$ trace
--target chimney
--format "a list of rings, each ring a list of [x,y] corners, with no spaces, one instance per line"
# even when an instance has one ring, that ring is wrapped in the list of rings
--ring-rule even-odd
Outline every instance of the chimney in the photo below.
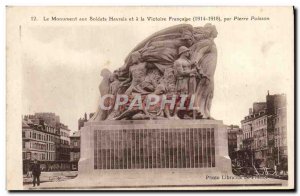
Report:
[[[249,115],[252,115],[253,113],[252,108],[249,108]]]

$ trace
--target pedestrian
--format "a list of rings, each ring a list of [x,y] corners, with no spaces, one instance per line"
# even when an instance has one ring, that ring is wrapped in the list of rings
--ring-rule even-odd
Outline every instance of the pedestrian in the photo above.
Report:
[[[40,176],[41,172],[40,165],[37,160],[38,159],[34,159],[34,162],[31,169],[33,177],[33,186],[34,188],[36,183],[38,187],[40,184]]]

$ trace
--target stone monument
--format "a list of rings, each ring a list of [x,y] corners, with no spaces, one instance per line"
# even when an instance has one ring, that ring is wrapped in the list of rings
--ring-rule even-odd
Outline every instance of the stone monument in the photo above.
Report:
[[[192,184],[199,183],[199,179],[204,180],[208,175],[219,174],[231,174],[231,163],[228,153],[226,127],[219,121],[212,118],[210,111],[214,88],[214,74],[217,62],[217,48],[214,40],[218,34],[215,26],[211,24],[197,27],[187,24],[183,24],[170,27],[157,32],[145,39],[132,50],[126,58],[123,66],[112,72],[104,68],[101,73],[103,79],[99,87],[101,99],[94,116],[85,125],[81,130],[81,157],[79,163],[79,177],[84,176],[91,179],[104,178],[113,176],[125,178],[123,182],[131,178],[130,184],[149,185]]]

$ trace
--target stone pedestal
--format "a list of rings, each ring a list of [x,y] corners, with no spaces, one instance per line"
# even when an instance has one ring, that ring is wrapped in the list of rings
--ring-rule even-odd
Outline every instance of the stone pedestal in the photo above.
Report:
[[[195,175],[204,179],[208,176],[232,175],[231,170],[231,162],[228,153],[228,149],[226,128],[221,121],[213,120],[142,120],[140,121],[114,121],[88,122],[81,130],[81,157],[79,163],[79,178],[86,178],[91,180],[95,177],[95,182],[100,179],[110,178],[110,176],[118,176],[124,178],[124,182],[129,178],[131,182],[136,182],[140,185],[153,185],[158,183],[162,185],[171,183],[176,184],[180,184],[186,177],[190,184],[195,183],[188,177]],[[165,178],[160,183],[159,178]]]

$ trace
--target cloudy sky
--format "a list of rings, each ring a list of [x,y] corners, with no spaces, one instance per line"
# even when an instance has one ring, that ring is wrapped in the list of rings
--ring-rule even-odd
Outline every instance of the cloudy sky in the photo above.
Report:
[[[61,117],[61,121],[70,127],[72,131],[77,131],[77,120],[86,113],[95,112],[99,95],[98,86],[101,81],[100,70],[105,67],[112,71],[122,66],[125,58],[132,48],[146,37],[157,31],[172,25],[178,24],[178,22],[160,23],[152,23],[139,23],[135,25],[128,23],[114,25],[107,23],[100,25],[61,25],[27,26],[22,28],[22,85],[22,114],[29,114],[40,112],[54,112]],[[212,115],[215,119],[222,120],[226,124],[235,124],[240,125],[240,121],[248,112],[248,108],[256,101],[264,101],[268,90],[271,94],[288,92],[287,87],[293,84],[290,72],[293,67],[293,41],[289,35],[292,27],[291,23],[287,23],[273,12],[270,22],[247,22],[215,23],[219,33],[215,41],[218,49],[218,62],[215,77],[215,93],[212,105]],[[191,24],[200,27],[206,23],[200,22]]]

